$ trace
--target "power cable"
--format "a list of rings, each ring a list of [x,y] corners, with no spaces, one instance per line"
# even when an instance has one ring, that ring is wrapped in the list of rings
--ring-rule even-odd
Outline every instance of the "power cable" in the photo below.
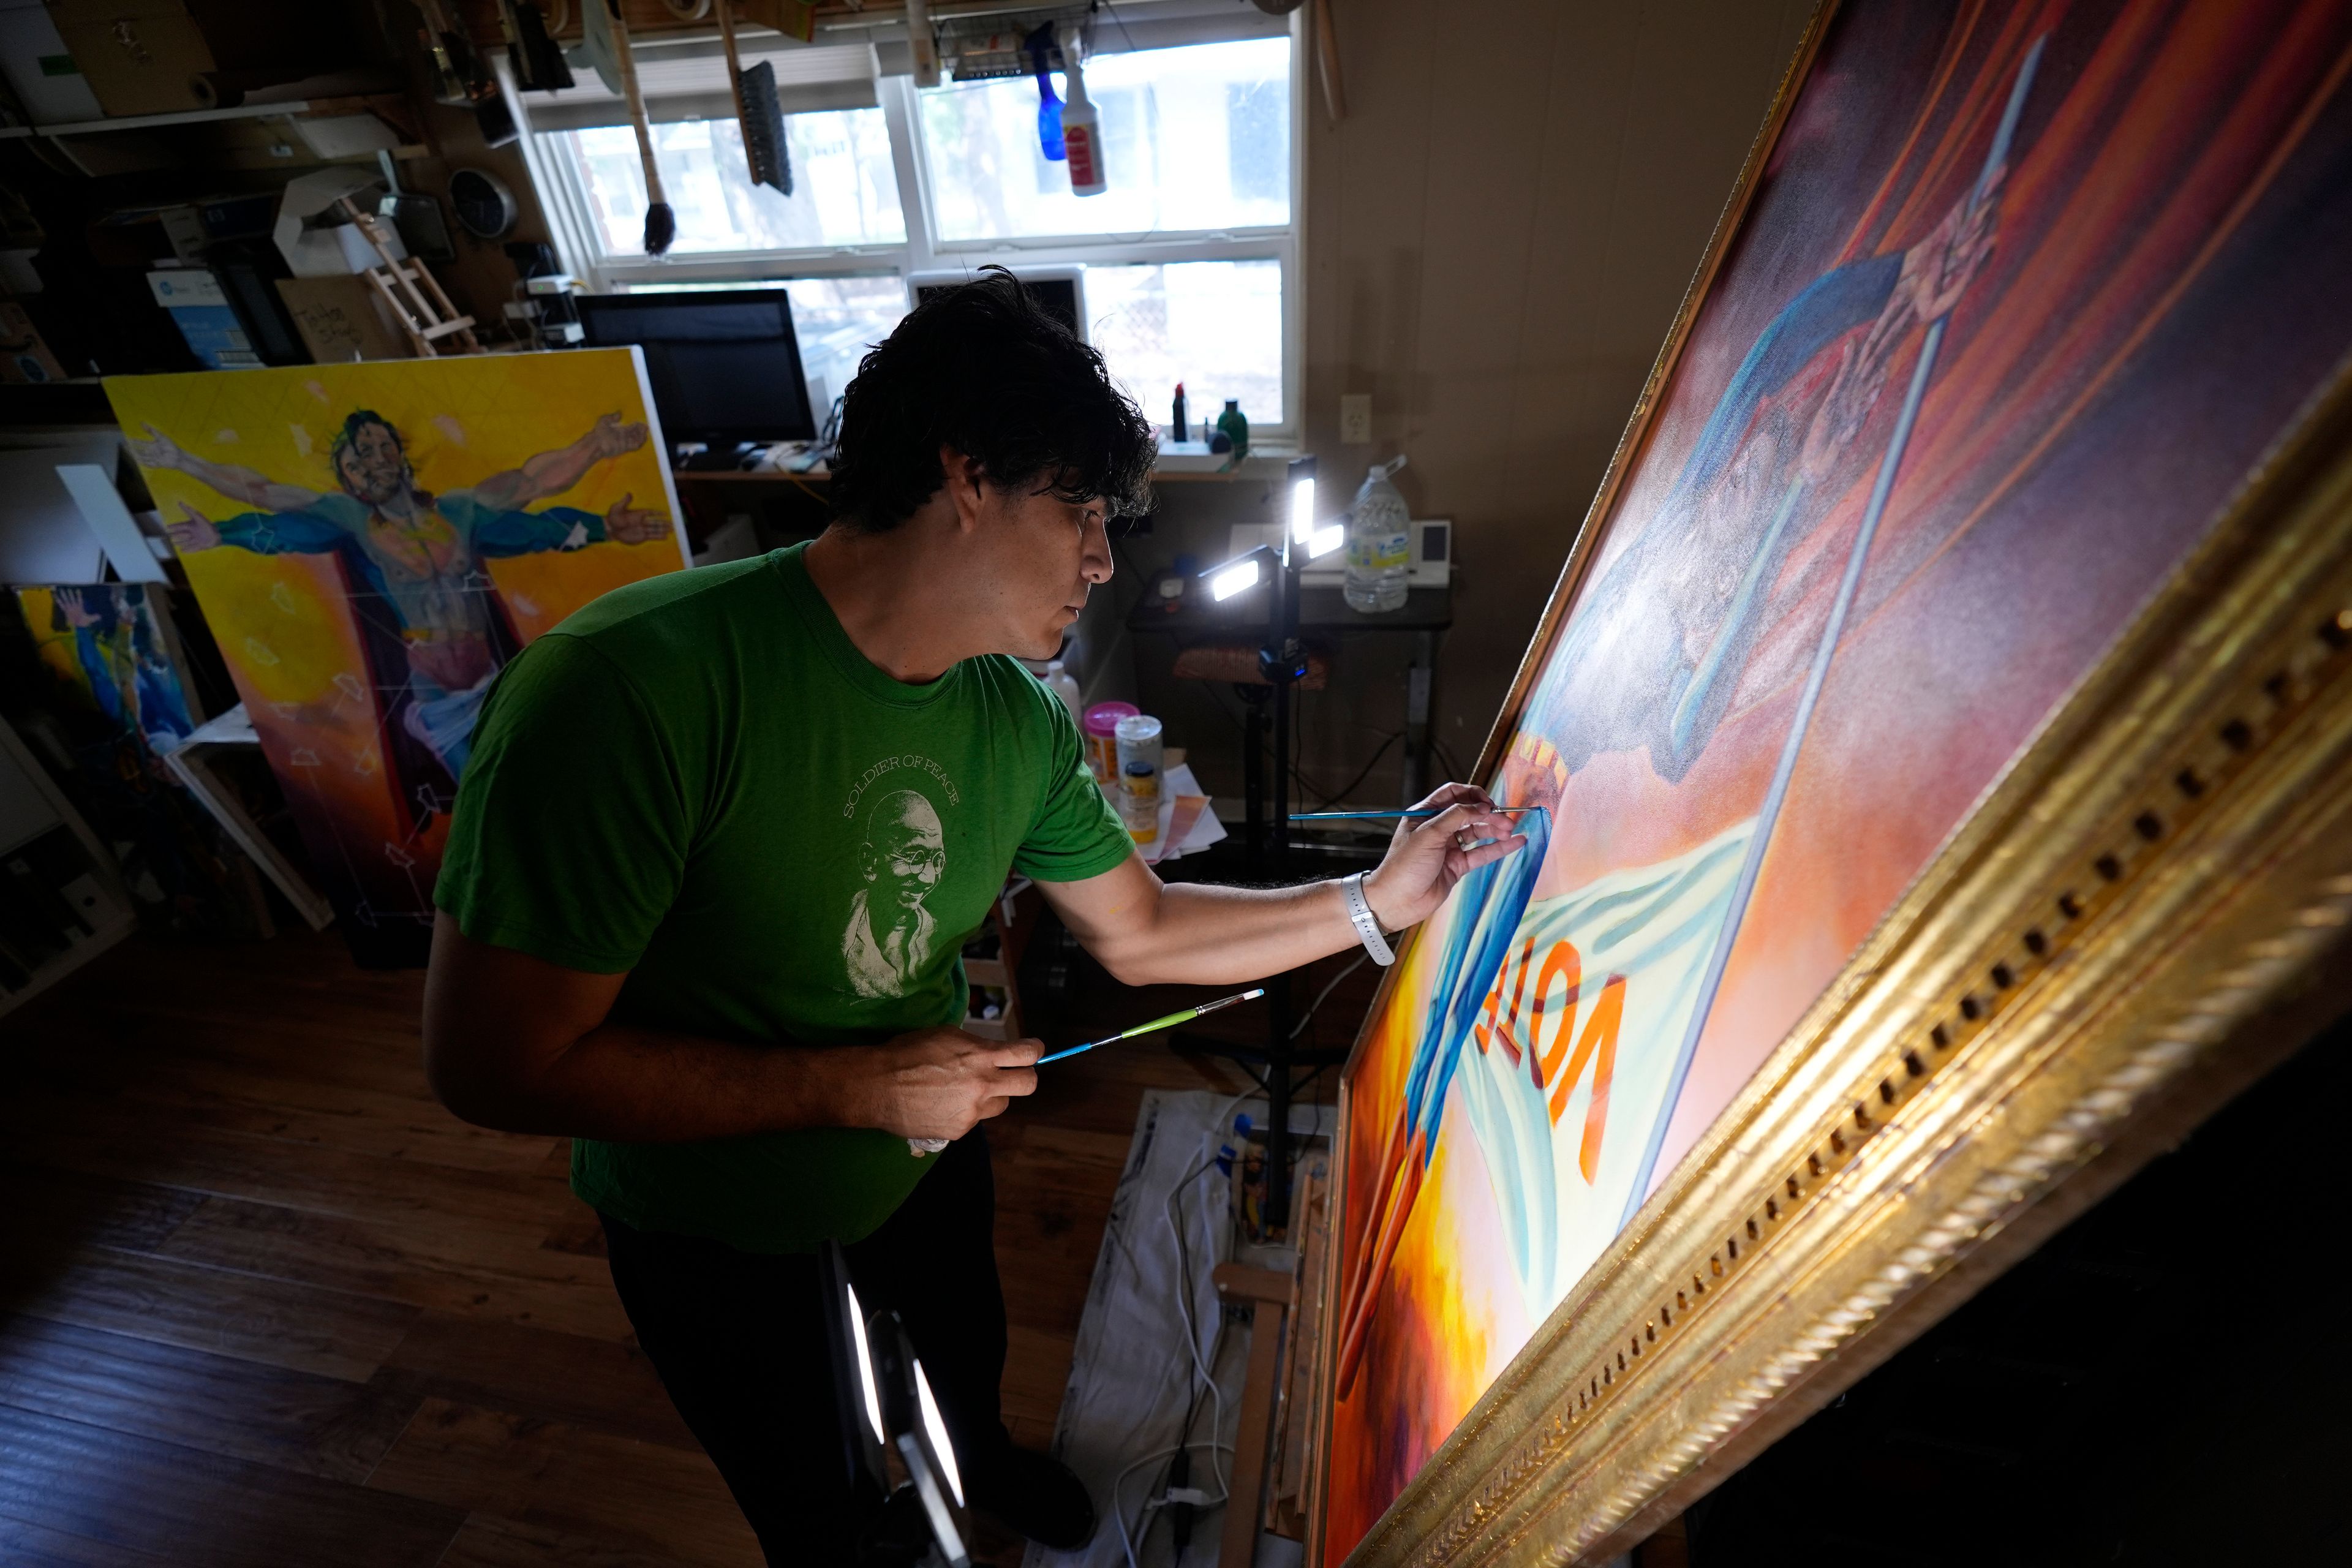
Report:
[[[1294,766],[1293,775],[1302,788],[1318,796],[1318,806],[1327,806],[1343,800],[1368,777],[1391,746],[1403,737],[1404,731],[1399,731],[1387,735],[1355,776],[1339,789],[1328,793],[1307,778],[1299,769]]]

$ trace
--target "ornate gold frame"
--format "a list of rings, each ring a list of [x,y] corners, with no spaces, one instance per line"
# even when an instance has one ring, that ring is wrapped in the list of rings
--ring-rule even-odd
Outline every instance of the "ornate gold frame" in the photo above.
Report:
[[[2218,525],[1984,797],[1934,862],[1347,1561],[1353,1566],[1599,1563],[1637,1542],[1921,1331],[2352,1004],[2352,366],[2346,366],[2246,479]],[[1482,754],[1476,777],[1491,773],[1710,286],[1836,5],[1825,0],[1791,64]],[[1332,1369],[1327,1345],[1315,1375],[1327,1409]],[[1342,1075],[1340,1150],[1347,1148],[1348,1076]]]

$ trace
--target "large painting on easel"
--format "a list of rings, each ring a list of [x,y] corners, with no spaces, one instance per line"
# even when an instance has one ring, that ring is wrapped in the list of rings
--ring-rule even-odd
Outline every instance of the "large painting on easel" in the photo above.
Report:
[[[363,962],[418,961],[432,921],[431,890],[476,716],[496,674],[520,647],[611,587],[686,565],[685,536],[634,349],[448,358],[109,379],[107,390],[300,830],[311,863]]]
[[[1528,852],[1468,877],[1392,973],[1349,1068],[1344,1217],[1333,1283],[1323,1561],[1344,1559],[1610,1245],[2167,577],[2352,343],[2352,5],[2324,0],[1852,0],[1817,27],[1739,210],[1684,316],[1481,765],[1498,799],[1546,806]]]

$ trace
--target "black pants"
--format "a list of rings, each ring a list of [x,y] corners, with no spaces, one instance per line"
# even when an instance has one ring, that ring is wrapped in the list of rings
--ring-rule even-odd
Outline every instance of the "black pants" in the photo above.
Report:
[[[640,1230],[603,1215],[614,1282],[640,1342],[679,1412],[727,1482],[772,1564],[850,1562],[859,1510],[846,1483],[814,1255],[753,1255],[706,1239]],[[977,1130],[947,1148],[905,1204],[873,1235],[845,1247],[854,1284],[867,1312],[895,1309],[905,1324],[949,1427],[968,1494],[999,1465],[1011,1442],[1001,1421],[999,1390],[1007,1346],[1004,1310],[992,1247],[993,1184],[985,1136]]]

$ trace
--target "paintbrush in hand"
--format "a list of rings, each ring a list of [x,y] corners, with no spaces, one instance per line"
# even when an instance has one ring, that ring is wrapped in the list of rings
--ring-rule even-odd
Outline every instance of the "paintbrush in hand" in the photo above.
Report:
[[[1263,988],[1255,988],[1156,1018],[1115,1035],[1042,1057],[1036,1065],[1040,1066],[1065,1059],[1102,1046],[1189,1022],[1204,1015],[1241,1002],[1255,999],[1265,994]]]
[[[1101,1046],[1179,1025],[1241,1002],[1265,995],[1264,988],[1255,988],[1159,1017],[1109,1037],[1045,1056],[1034,1065],[1041,1066],[1070,1058]],[[907,1141],[911,1154],[919,1157],[946,1149],[948,1140],[908,1137]]]

